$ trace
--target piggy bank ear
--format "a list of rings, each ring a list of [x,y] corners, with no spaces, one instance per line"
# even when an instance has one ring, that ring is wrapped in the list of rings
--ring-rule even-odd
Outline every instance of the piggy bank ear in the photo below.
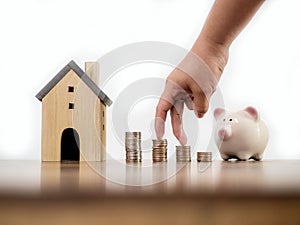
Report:
[[[259,113],[258,112],[254,107],[250,106],[244,109],[244,111],[245,111],[255,120],[259,120]]]
[[[220,108],[216,108],[214,111],[214,116],[216,120],[220,118],[221,115],[225,113],[225,109]]]

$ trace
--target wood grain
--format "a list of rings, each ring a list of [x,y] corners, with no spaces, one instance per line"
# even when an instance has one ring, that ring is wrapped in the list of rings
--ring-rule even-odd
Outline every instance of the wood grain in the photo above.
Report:
[[[42,100],[42,161],[60,161],[61,143],[61,136],[63,131],[68,128],[73,128],[78,132],[80,140],[80,149],[81,153],[80,157],[80,161],[86,160],[89,161],[99,161],[103,160],[101,150],[102,149],[99,135],[102,128],[100,124],[102,120],[102,116],[100,112],[102,102],[91,90],[85,83],[80,80],[73,70],[70,70],[63,78]],[[68,87],[70,86],[74,87],[74,92],[68,92]],[[69,109],[69,103],[74,103],[74,109]],[[98,109],[99,113],[95,113],[95,109]]]
[[[101,160],[105,160],[106,158],[106,105],[102,102],[99,103],[101,104],[96,104],[95,111],[95,121],[97,127],[96,131],[100,142],[101,148]],[[92,79],[90,80],[94,81],[98,86],[100,82],[100,78],[99,63],[97,62],[85,62],[85,73]]]
[[[235,225],[241,224],[248,225],[258,224],[271,225],[296,225],[300,224],[300,179],[300,160],[290,160],[253,162],[225,162],[217,160],[212,162],[210,168],[205,170],[199,170],[199,163],[194,160],[169,179],[159,184],[138,187],[121,185],[112,182],[97,174],[86,162],[74,163],[15,161],[0,161],[0,212],[1,224],[19,224],[46,225],[63,224],[67,225],[88,224],[115,224],[134,225],[143,224],[206,225],[222,224]],[[95,162],[105,168],[107,162]]]

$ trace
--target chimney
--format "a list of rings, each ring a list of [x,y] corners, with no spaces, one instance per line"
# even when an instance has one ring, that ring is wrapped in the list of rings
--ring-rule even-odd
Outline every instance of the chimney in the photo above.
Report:
[[[85,72],[93,82],[99,86],[99,63],[97,62],[85,62]]]

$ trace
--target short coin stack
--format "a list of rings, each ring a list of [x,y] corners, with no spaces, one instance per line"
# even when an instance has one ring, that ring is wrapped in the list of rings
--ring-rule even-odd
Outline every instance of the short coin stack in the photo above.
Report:
[[[141,152],[141,132],[126,132],[125,135],[126,154],[126,162],[140,162],[142,161]]]
[[[197,161],[200,162],[211,162],[212,160],[212,152],[197,152]]]
[[[191,160],[190,146],[176,146],[176,161],[179,162],[190,162]]]
[[[153,162],[166,162],[167,160],[167,139],[162,139],[160,140],[156,139],[155,139],[151,141],[153,141],[152,152],[152,156]]]

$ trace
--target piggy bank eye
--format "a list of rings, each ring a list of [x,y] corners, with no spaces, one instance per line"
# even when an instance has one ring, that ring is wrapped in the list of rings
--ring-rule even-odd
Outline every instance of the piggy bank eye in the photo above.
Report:
[[[233,121],[232,120],[230,117],[229,121]]]
[[[224,117],[223,121],[224,123],[226,119]]]

